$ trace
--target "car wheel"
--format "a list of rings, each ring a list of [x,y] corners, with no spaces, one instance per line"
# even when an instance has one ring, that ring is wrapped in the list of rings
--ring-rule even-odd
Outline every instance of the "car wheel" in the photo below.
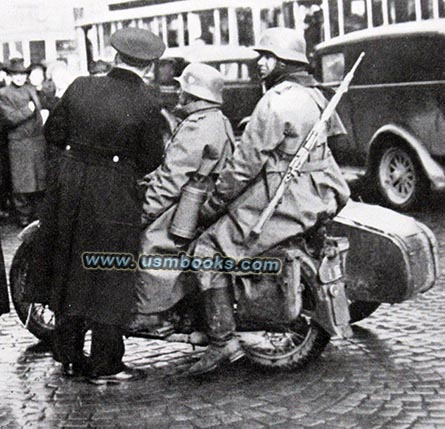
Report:
[[[427,182],[421,167],[418,162],[413,153],[401,145],[390,145],[383,150],[380,155],[377,167],[377,189],[385,204],[395,209],[404,210],[408,210],[414,208],[418,202],[426,187]]]

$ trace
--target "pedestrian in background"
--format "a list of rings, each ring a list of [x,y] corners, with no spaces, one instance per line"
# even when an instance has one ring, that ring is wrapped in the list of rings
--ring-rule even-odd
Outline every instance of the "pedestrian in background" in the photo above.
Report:
[[[41,229],[52,245],[45,258],[51,260],[50,281],[52,288],[51,307],[56,313],[56,326],[54,344],[54,357],[62,362],[65,375],[88,375],[91,382],[97,384],[116,383],[138,379],[142,374],[125,366],[122,361],[125,350],[121,327],[127,323],[134,301],[134,271],[90,270],[83,266],[82,253],[87,252],[137,253],[141,226],[142,203],[136,189],[137,179],[156,168],[162,160],[163,148],[160,130],[162,119],[158,102],[151,97],[142,77],[153,61],[161,56],[166,48],[162,40],[147,30],[126,28],[113,33],[110,44],[117,50],[114,69],[106,76],[98,77],[91,76],[78,78],[68,88],[45,124],[45,135],[49,144],[63,149],[57,183],[49,189],[41,218]],[[85,323],[92,329],[91,353],[88,361],[83,354]]]
[[[28,68],[29,75],[28,79],[30,84],[35,88],[41,104],[41,111],[43,122],[45,122],[49,114],[53,109],[58,100],[55,95],[56,89],[54,82],[51,81],[46,78],[46,68],[43,64],[39,63],[32,63]]]
[[[11,184],[10,169],[8,145],[7,126],[0,114],[0,220],[9,218],[9,210],[11,203]],[[0,63],[0,89],[1,89],[9,85],[10,81],[10,77],[7,73],[7,67],[2,63]]]
[[[41,107],[35,88],[27,83],[28,71],[21,58],[12,58],[7,69],[11,77],[11,84],[0,90],[0,115],[7,128],[9,157],[12,183],[12,197],[15,209],[17,211],[19,225],[23,227],[29,224],[37,214],[38,205],[42,200],[46,184],[45,178],[46,170],[46,144],[43,135],[43,128],[42,118],[40,113]]]

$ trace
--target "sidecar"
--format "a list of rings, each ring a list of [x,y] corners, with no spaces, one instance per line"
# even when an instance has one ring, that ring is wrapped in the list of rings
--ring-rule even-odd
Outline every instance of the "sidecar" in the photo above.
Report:
[[[385,208],[351,201],[333,221],[328,231],[329,235],[348,238],[350,246],[346,259],[345,270],[347,296],[351,303],[350,311],[352,322],[358,321],[372,313],[380,303],[398,303],[413,297],[430,289],[434,284],[439,274],[438,261],[438,246],[434,235],[428,227],[410,217]],[[28,330],[41,339],[49,339],[55,326],[52,314],[44,304],[27,301],[26,297],[32,296],[32,277],[30,273],[31,261],[34,255],[33,244],[37,237],[38,227],[23,233],[23,242],[14,257],[10,272],[11,296],[19,317]]]
[[[383,207],[350,201],[334,220],[328,234],[349,238],[350,247],[346,261],[346,274],[347,296],[352,303],[350,309],[352,322],[360,320],[372,313],[381,303],[400,303],[430,289],[439,275],[439,263],[438,246],[435,236],[429,228],[413,218]]]

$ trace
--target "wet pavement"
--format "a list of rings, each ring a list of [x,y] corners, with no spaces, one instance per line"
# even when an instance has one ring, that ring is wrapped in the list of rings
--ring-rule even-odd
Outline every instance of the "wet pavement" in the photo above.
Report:
[[[445,273],[442,267],[441,279],[432,290],[410,301],[392,306],[383,305],[371,316],[354,327],[354,337],[347,340],[333,339],[319,360],[302,370],[291,372],[266,372],[243,360],[205,377],[195,379],[182,376],[182,371],[199,357],[201,350],[193,350],[191,346],[130,338],[126,340],[126,363],[147,370],[148,379],[116,386],[94,386],[80,379],[62,378],[60,365],[54,362],[48,350],[23,328],[14,312],[0,317],[0,428],[7,428],[99,428],[103,427],[162,428],[301,428],[332,429],[363,428],[426,429],[445,428]],[[440,243],[441,266],[445,267],[445,197],[435,198],[431,208],[412,214],[432,228]],[[3,226],[2,241],[7,267],[18,244],[15,226]]]

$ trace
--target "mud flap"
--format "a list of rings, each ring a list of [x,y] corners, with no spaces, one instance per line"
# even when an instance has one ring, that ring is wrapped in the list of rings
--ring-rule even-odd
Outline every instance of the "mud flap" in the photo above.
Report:
[[[345,287],[343,276],[345,265],[346,256],[349,246],[348,239],[343,238],[327,238],[325,246],[323,250],[323,256],[318,273],[320,284],[316,291],[316,297],[317,301],[314,319],[319,324],[328,332],[332,335],[337,335],[344,338],[349,338],[353,335],[350,325],[349,303],[346,296]]]

